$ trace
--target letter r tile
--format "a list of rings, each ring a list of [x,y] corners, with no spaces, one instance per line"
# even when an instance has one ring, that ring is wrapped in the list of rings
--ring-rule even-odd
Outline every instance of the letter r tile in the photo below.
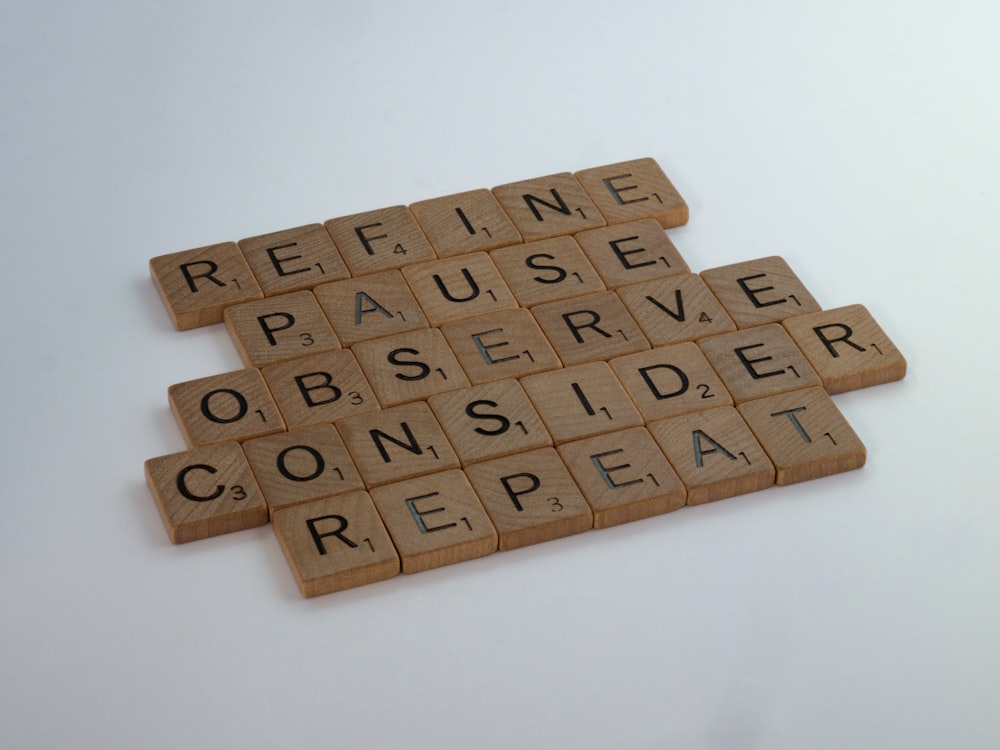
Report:
[[[489,555],[498,550],[497,533],[465,474],[459,470],[450,470],[377,487],[371,491],[372,498],[401,557],[403,573],[413,573]]]
[[[818,372],[828,393],[834,394],[903,379],[906,372],[906,360],[863,305],[853,305],[832,310],[808,314],[787,319],[782,324]]]
[[[228,242],[151,258],[150,263],[151,277],[177,330],[185,330],[221,322],[226,306],[261,298],[265,296],[237,244]]]
[[[172,543],[179,544],[267,524],[268,515],[267,503],[239,444],[230,442],[190,450],[150,459],[145,462],[146,479]]]
[[[282,509],[275,512],[272,521],[274,531],[303,597],[313,597],[392,578],[400,572],[400,563],[396,550],[368,493],[363,491],[357,491]]]

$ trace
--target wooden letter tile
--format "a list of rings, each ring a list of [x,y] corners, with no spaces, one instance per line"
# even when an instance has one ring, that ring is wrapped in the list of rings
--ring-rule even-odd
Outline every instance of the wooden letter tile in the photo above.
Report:
[[[773,322],[778,322],[792,316],[821,310],[820,306],[788,265],[782,257],[772,256],[706,270],[701,273],[703,279],[733,319],[739,329]]]
[[[358,343],[354,346],[353,351],[382,405],[390,406],[428,397],[434,394],[468,386],[469,381],[440,330],[435,327]]]
[[[263,293],[238,246],[234,243],[228,242],[151,258],[150,263],[151,277],[177,330],[185,330],[221,322],[223,318],[223,310],[229,305],[262,298]]]
[[[238,441],[285,431],[285,424],[260,372],[255,369],[244,369],[184,382],[170,386],[168,393],[170,405],[187,444],[192,447],[237,440]]]
[[[472,383],[482,383],[517,377],[561,367],[561,362],[535,320],[526,309],[514,309],[446,324],[440,329]]]
[[[401,557],[403,573],[413,573],[492,554],[498,547],[497,533],[464,473],[455,469],[375,488],[371,495]]]
[[[244,363],[249,367],[258,367],[340,347],[333,330],[311,291],[298,291],[227,307],[224,315],[227,328]]]
[[[613,357],[649,349],[650,345],[634,320],[628,313],[619,297],[613,291],[607,291],[535,306],[530,311],[549,340],[562,362],[567,365],[609,359]]]
[[[436,258],[435,254],[416,221],[405,206],[396,206],[328,220],[325,225],[353,276],[402,267],[413,263]]]
[[[322,424],[247,441],[242,445],[272,514],[276,509],[320,498],[364,489],[364,484],[340,436],[332,425]]]
[[[456,257],[408,266],[401,271],[430,323],[435,326],[450,321],[471,317],[485,313],[517,308],[518,304],[487,253],[477,252]]]
[[[567,536],[591,529],[593,525],[593,512],[555,450],[550,447],[475,464],[466,469],[466,473],[498,532],[500,550],[510,550]]]
[[[764,489],[773,485],[775,480],[775,470],[763,449],[741,416],[733,407],[726,406],[653,422],[648,428],[688,489],[688,504],[693,505],[731,497]]]
[[[474,462],[552,445],[552,439],[522,387],[516,380],[504,380],[431,396],[428,402],[464,465]]]
[[[424,474],[460,467],[459,460],[427,403],[419,401],[341,420],[336,426],[368,488]]]
[[[777,484],[786,485],[809,480],[862,467],[866,459],[866,448],[823,388],[810,388],[751,401],[739,405],[738,409],[770,457],[777,470]]]
[[[686,489],[649,432],[643,426],[619,432],[605,434],[561,445],[556,448],[594,511],[594,528],[605,528],[669,512],[684,506],[686,502]]]
[[[484,251],[521,242],[521,237],[493,194],[489,190],[480,189],[413,203],[409,208],[440,258],[473,251]]]
[[[314,293],[340,341],[346,346],[362,341],[392,334],[429,327],[429,323],[399,270],[391,270],[321,285],[314,289]]]
[[[782,392],[822,385],[820,378],[782,326],[778,324],[771,324],[706,338],[697,342],[737,403]]]
[[[853,305],[846,307],[794,317],[783,321],[783,325],[818,372],[828,393],[834,394],[903,379],[906,372],[906,360],[863,305]]]
[[[701,278],[695,274],[680,274],[671,277],[619,287],[616,291],[626,308],[636,321],[653,346],[657,346],[692,341],[712,335],[733,331],[738,328]]]
[[[575,176],[593,199],[610,225],[648,217],[657,220],[662,227],[667,228],[685,224],[688,220],[688,207],[656,161],[651,158],[643,158],[579,171]]]
[[[557,444],[576,439],[642,425],[644,420],[607,363],[593,362],[526,377],[521,380],[522,385]]]
[[[690,269],[660,225],[655,220],[647,219],[578,233],[575,238],[607,286],[612,289],[629,284],[654,279],[662,279],[677,275],[690,273]]]
[[[503,185],[493,188],[494,194],[526,242],[543,239],[563,234],[570,234],[587,229],[606,225],[605,221],[587,193],[571,173],[566,172]]]
[[[282,509],[274,513],[272,520],[274,531],[303,597],[313,597],[384,580],[398,575],[400,568],[398,555],[368,492],[359,491]]]
[[[605,285],[586,257],[576,241],[570,236],[558,236],[550,239],[494,250],[490,255],[520,305],[527,307],[544,302],[549,302],[606,290]]]
[[[702,352],[692,341],[611,359],[609,364],[647,422],[696,411],[734,404],[731,396]]]
[[[378,410],[381,406],[351,350],[334,350],[265,367],[261,372],[289,428],[325,423],[332,423],[346,417]]]
[[[268,512],[266,502],[238,443],[223,443],[150,459],[145,462],[146,479],[172,543],[178,544],[267,524]]]
[[[322,225],[313,224],[240,240],[238,244],[266,296],[312,288],[318,284],[348,277],[349,272],[327,231]]]

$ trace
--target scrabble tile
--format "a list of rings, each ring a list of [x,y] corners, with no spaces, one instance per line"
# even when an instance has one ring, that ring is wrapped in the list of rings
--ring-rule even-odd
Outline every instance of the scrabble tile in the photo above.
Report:
[[[231,242],[218,244],[155,257],[150,260],[150,274],[176,330],[185,330],[221,322],[226,306],[264,297],[263,293],[238,246]]]
[[[828,393],[834,394],[898,380],[905,376],[907,365],[905,359],[864,306],[853,305],[845,307],[785,319],[782,324],[818,372]]]
[[[699,276],[695,274],[681,274],[670,277],[621,286],[616,291],[628,311],[636,321],[652,345],[657,346],[692,341],[712,335],[737,330],[736,326],[725,310]]]
[[[460,461],[427,403],[418,401],[342,420],[336,426],[368,488],[421,475],[460,467]]]
[[[594,528],[605,528],[669,512],[684,506],[686,502],[686,489],[648,431],[642,426],[618,432],[604,434],[558,446],[557,450],[593,510],[594,516]]]
[[[652,219],[648,219],[581,232],[574,237],[608,288],[612,289],[636,282],[668,278],[676,275],[689,273],[690,269],[660,225]]]
[[[352,349],[383,407],[429,397],[434,394],[471,385],[439,328],[429,328],[357,343]]]
[[[272,518],[273,529],[303,597],[309,598],[392,578],[400,573],[399,557],[369,494],[362,490],[335,497],[322,499],[276,511]]]
[[[350,346],[358,342],[389,335],[429,327],[429,323],[400,270],[389,270],[317,286],[313,291],[342,345]]]
[[[523,309],[513,309],[446,324],[440,329],[472,383],[482,383],[521,376],[561,367],[561,363],[550,343],[530,313]]]
[[[228,307],[224,314],[225,323],[241,358],[248,367],[258,367],[322,351],[341,348],[331,326],[312,292],[306,290],[269,297]]]
[[[739,413],[730,405],[652,422],[648,429],[688,489],[687,505],[694,505],[757,491],[772,486],[775,480],[775,469],[765,452]]]
[[[353,276],[401,267],[437,257],[416,221],[405,206],[395,206],[328,220],[325,225],[347,266]]]
[[[190,447],[230,441],[239,441],[284,431],[285,424],[260,372],[255,369],[244,369],[178,383],[167,388],[169,402],[183,436]]]
[[[455,470],[441,472],[378,487],[371,491],[371,495],[399,553],[404,573],[413,573],[489,555],[498,550],[497,533],[463,472]]]
[[[657,220],[662,227],[667,228],[685,224],[688,220],[688,207],[656,161],[649,157],[587,169],[574,173],[578,180],[592,198],[609,224],[621,223],[636,219],[649,218]]]
[[[572,236],[559,236],[552,238],[494,250],[490,255],[520,305],[526,307],[533,305],[605,290],[605,285]]]
[[[609,365],[647,422],[687,413],[733,404],[732,397],[700,349],[692,341],[611,359]]]
[[[565,172],[507,184],[495,187],[492,191],[526,242],[543,239],[563,234],[570,234],[587,229],[606,225],[605,221],[587,193],[571,173]]]
[[[319,223],[294,228],[243,239],[238,243],[261,288],[266,296],[313,288],[318,284],[348,277],[349,273],[327,230]]]
[[[475,462],[552,445],[552,439],[527,395],[517,380],[503,380],[448,392],[433,396],[427,400],[463,465]]]
[[[821,310],[820,306],[782,257],[770,256],[702,271],[701,276],[740,329],[783,320],[792,316]]]
[[[776,484],[786,485],[818,478],[863,467],[866,459],[866,448],[826,392],[818,387],[776,395],[746,402],[737,406],[740,412],[775,465],[777,473]]]
[[[401,271],[431,324],[435,326],[451,321],[518,307],[517,302],[487,253],[478,252],[409,266]]]
[[[509,550],[568,536],[591,529],[593,525],[593,512],[555,450],[550,447],[474,464],[466,469],[466,474],[498,533],[500,551]]]
[[[332,423],[346,417],[378,410],[381,406],[351,350],[333,350],[264,367],[261,371],[265,381],[289,429],[315,424]]]
[[[563,363],[567,365],[607,359],[617,356],[649,349],[649,343],[616,294],[612,290],[539,305],[530,310]]]
[[[770,324],[701,339],[697,343],[704,353],[737,403],[786,391],[821,385],[821,379],[780,324]]]
[[[473,251],[484,251],[521,242],[521,237],[493,194],[484,188],[412,203],[409,207],[410,211],[420,225],[439,257],[446,257]]]
[[[642,425],[644,420],[606,362],[593,362],[526,377],[521,380],[522,386],[538,412],[547,429],[557,443]]]
[[[263,525],[268,521],[267,505],[239,444],[231,442],[195,449],[150,459],[145,462],[146,479],[170,538],[174,545]]]
[[[277,509],[320,498],[364,489],[364,484],[342,439],[331,424],[321,424],[247,441],[242,446],[272,514]]]

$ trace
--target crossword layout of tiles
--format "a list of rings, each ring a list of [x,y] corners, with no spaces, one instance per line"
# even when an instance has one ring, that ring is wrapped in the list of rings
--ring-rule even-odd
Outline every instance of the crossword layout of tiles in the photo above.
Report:
[[[178,544],[271,523],[303,597],[310,597],[673,511],[680,508],[861,468],[866,450],[830,395],[904,378],[907,362],[865,307],[857,304],[824,311],[782,257],[764,257],[693,273],[664,230],[687,223],[688,207],[655,160],[645,158],[450,195],[151,258],[151,277],[177,330],[224,322],[246,368],[172,385],[167,396],[189,450],[146,460],[145,477],[171,540]]]

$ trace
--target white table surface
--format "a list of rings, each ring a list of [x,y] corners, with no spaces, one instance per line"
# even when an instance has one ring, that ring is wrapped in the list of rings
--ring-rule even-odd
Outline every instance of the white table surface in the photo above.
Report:
[[[3,240],[0,584],[0,746],[7,748],[470,748],[995,748],[1000,746],[1000,527],[997,291],[1000,187],[1000,13],[995,2],[498,3],[22,2],[0,10],[0,236]],[[695,271],[765,255],[782,254],[825,308],[865,303],[910,361],[906,380],[835,397],[868,448],[868,465],[859,471],[725,501],[310,600],[301,599],[269,526],[177,547],[170,545],[143,479],[143,460],[184,448],[165,396],[170,384],[241,366],[223,326],[175,332],[147,275],[149,257],[391,205],[644,156],[656,157],[689,202],[691,223],[669,233]]]

